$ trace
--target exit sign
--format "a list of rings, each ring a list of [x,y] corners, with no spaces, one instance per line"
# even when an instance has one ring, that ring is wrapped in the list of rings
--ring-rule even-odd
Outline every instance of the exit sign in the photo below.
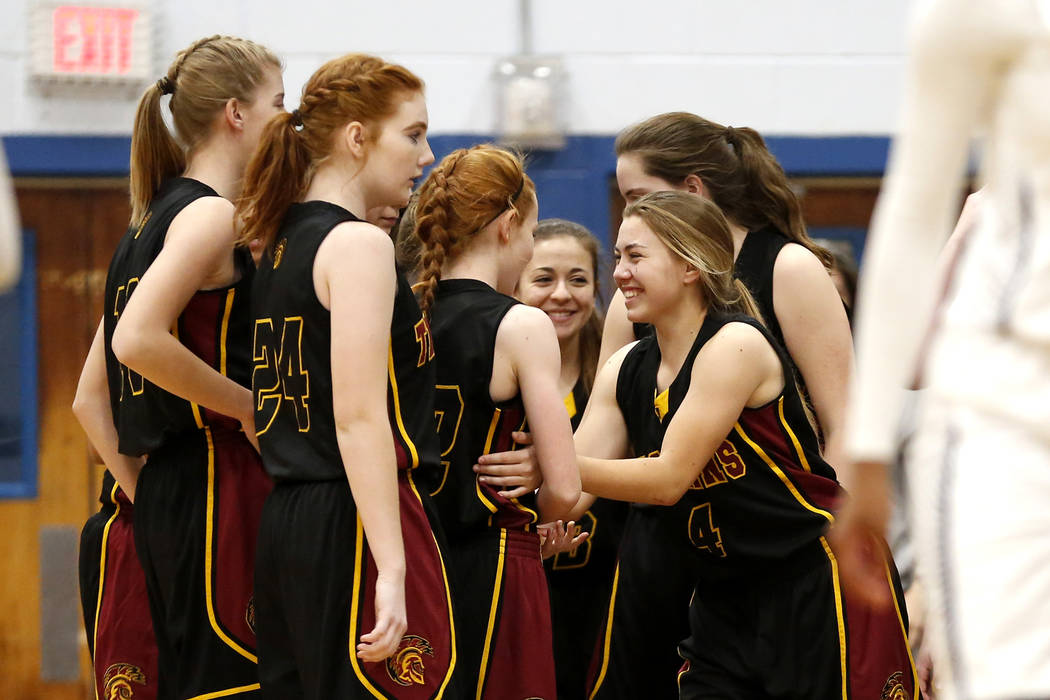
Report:
[[[108,2],[104,4],[81,4],[56,0],[37,0],[31,7],[30,16],[32,44],[31,72],[35,78],[46,81],[82,83],[138,83],[152,78],[152,15],[150,6],[143,2]]]

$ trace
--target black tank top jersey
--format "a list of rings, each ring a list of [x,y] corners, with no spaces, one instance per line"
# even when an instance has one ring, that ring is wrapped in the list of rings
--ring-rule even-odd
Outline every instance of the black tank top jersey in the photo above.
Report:
[[[112,351],[112,338],[120,315],[141,278],[162,250],[169,226],[178,213],[198,198],[219,196],[212,188],[195,180],[179,177],[163,182],[141,222],[129,228],[118,244],[107,273],[104,303],[104,333],[107,374],[111,405],[121,453],[136,456],[151,452],[181,433],[209,426],[240,430],[239,422],[192,403],[159,388],[118,362]],[[248,344],[250,336],[248,294],[254,267],[247,251],[237,249],[234,254],[239,280],[231,286],[198,292],[191,298],[172,330],[173,334],[195,354],[216,370],[245,386],[250,383],[250,361]]]
[[[840,492],[834,471],[820,456],[816,437],[805,416],[798,393],[790,379],[786,356],[759,322],[744,315],[723,315],[712,311],[708,314],[690,352],[676,378],[664,393],[657,395],[656,377],[661,357],[655,336],[643,339],[626,355],[618,377],[617,400],[624,417],[635,455],[658,455],[664,434],[688,390],[695,357],[703,345],[727,322],[744,322],[760,330],[780,356],[787,380],[780,396],[760,408],[745,408],[732,429],[680,502],[669,507],[635,504],[631,506],[658,515],[668,545],[699,556],[701,576],[732,577],[757,571],[816,546],[832,518]]]
[[[313,281],[313,267],[317,251],[331,230],[341,223],[361,220],[338,205],[318,200],[291,205],[276,236],[275,252],[262,259],[253,288],[254,339],[252,384],[255,401],[255,421],[265,469],[275,480],[317,481],[346,479],[336,436],[333,408],[331,361],[331,315],[316,297]],[[398,469],[437,468],[437,448],[433,410],[434,350],[429,330],[405,276],[398,269],[396,294],[391,322],[387,404]]]
[[[752,295],[767,327],[781,348],[785,347],[782,330],[774,312],[773,295],[773,271],[776,259],[783,247],[792,241],[772,226],[757,231],[749,232],[745,238],[734,264],[734,276],[745,284]]]
[[[497,403],[491,399],[489,390],[497,331],[506,313],[518,302],[480,281],[469,279],[454,279],[439,281],[431,314],[431,326],[438,351],[436,412],[444,476],[432,489],[443,525],[450,538],[468,535],[488,527],[528,530],[538,517],[535,511],[517,501],[500,496],[497,490],[478,481],[473,466],[481,454],[509,451],[515,447],[510,434],[525,427],[525,410],[520,394],[509,400]]]
[[[575,384],[571,392],[563,398],[569,418],[573,432],[577,429],[581,421],[587,401],[589,397],[589,393],[585,388],[581,378]]]

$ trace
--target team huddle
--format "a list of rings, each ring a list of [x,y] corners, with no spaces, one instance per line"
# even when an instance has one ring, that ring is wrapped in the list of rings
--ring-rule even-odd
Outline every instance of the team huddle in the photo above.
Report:
[[[536,188],[518,155],[489,144],[457,150],[434,165],[423,82],[410,70],[375,57],[353,54],[328,61],[307,81],[297,110],[285,112],[280,60],[248,40],[215,36],[188,46],[141,99],[132,138],[132,219],[107,272],[104,313],[79,382],[74,411],[107,467],[99,511],[83,529],[80,566],[84,616],[99,698],[464,698],[502,700],[599,698],[912,698],[918,693],[901,584],[888,550],[883,554],[890,607],[868,608],[844,590],[827,532],[845,495],[824,448],[840,438],[852,350],[847,312],[827,272],[829,255],[807,237],[796,195],[758,133],[681,113],[661,114],[625,129],[617,140],[617,181],[627,204],[614,244],[616,290],[604,322],[598,310],[601,244],[585,227],[564,220],[540,220]],[[178,141],[160,115],[167,95]]]

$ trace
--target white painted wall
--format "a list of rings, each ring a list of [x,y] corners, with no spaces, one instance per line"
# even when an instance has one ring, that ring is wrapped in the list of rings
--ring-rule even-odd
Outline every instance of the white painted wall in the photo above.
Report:
[[[534,51],[563,55],[569,76],[568,126],[572,134],[613,134],[632,121],[667,110],[688,110],[728,124],[753,126],[768,135],[879,135],[893,132],[902,72],[908,0],[532,0]],[[215,33],[237,34],[263,42],[284,58],[290,109],[307,77],[325,59],[350,51],[369,51],[408,66],[426,80],[433,133],[491,133],[494,128],[494,84],[491,77],[497,58],[519,51],[519,1],[513,0],[153,0],[157,18],[157,78],[176,51],[200,36]],[[1,0],[0,5],[0,134],[128,134],[137,95],[110,91],[45,92],[27,78],[27,11],[32,0]]]

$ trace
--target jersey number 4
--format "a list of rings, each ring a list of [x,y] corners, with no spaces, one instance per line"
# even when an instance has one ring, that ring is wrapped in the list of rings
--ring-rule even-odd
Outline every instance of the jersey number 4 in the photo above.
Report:
[[[261,435],[269,430],[281,409],[288,403],[293,411],[299,432],[308,432],[310,428],[309,401],[309,373],[303,366],[301,350],[302,346],[303,317],[286,317],[275,326],[273,319],[256,319],[253,343],[253,358],[254,364],[252,382],[255,405],[257,435]]]
[[[712,517],[710,503],[704,503],[693,508],[690,514],[688,526],[690,541],[698,550],[705,551],[717,557],[722,558],[726,557],[719,528],[715,527]]]

